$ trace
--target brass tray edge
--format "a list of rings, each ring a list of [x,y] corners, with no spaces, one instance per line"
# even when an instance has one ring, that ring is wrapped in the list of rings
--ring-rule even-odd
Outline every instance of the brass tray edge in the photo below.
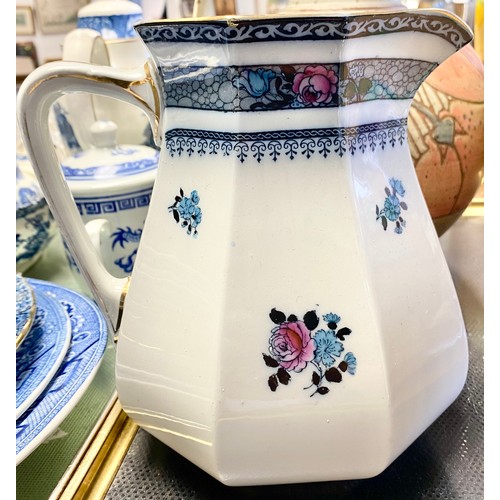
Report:
[[[115,393],[101,418],[96,425],[79,453],[48,500],[70,500],[86,498],[104,498],[133,440],[138,429],[137,425],[133,423],[123,411]]]

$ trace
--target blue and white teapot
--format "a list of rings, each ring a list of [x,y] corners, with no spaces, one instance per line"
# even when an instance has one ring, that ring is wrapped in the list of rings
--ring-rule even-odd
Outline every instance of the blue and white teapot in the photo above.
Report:
[[[472,40],[471,30],[457,17],[445,10],[379,10],[306,14],[161,20],[135,25],[150,55],[146,68],[131,70],[85,64],[51,63],[36,69],[24,82],[18,94],[18,114],[23,137],[46,195],[73,254],[116,335],[116,389],[124,411],[143,428],[226,485],[252,485],[368,478],[383,471],[453,402],[464,386],[468,365],[467,336],[455,288],[413,166],[407,140],[407,116],[417,88],[441,62]],[[53,151],[46,123],[49,106],[61,93],[96,93],[136,104],[148,116],[161,154],[150,206],[130,279],[117,279],[107,273],[89,239]]]
[[[142,41],[133,28],[134,24],[143,19],[142,9],[138,4],[128,0],[95,0],[78,10],[77,27],[65,36],[62,48],[62,60],[70,62],[82,62],[109,66],[121,69],[143,68],[148,58],[148,53]],[[96,120],[113,121],[117,126],[117,141],[122,144],[143,144],[149,146],[154,145],[147,117],[134,106],[109,98],[98,96],[82,95],[62,96],[55,104],[54,108],[60,132],[70,151],[86,150],[93,146],[90,128]]]
[[[132,271],[149,205],[151,195],[157,172],[159,157],[159,150],[145,145],[117,144],[117,125],[110,121],[96,121],[90,128],[92,139],[92,148],[77,152],[61,161],[61,167],[79,211],[108,271],[116,277],[128,277]],[[77,278],[80,278],[80,272],[70,253],[68,253],[69,264]]]

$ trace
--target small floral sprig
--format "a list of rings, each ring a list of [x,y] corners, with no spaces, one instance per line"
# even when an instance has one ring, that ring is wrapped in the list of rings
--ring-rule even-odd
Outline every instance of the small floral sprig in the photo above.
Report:
[[[296,315],[291,314],[287,317],[283,312],[273,308],[269,314],[270,318],[276,326],[271,330],[271,335],[269,339],[269,354],[263,353],[263,358],[266,366],[278,370],[268,378],[268,385],[271,391],[275,392],[280,385],[288,385],[291,380],[291,372],[299,373],[308,368],[312,368],[311,384],[303,389],[312,389],[311,397],[316,394],[325,395],[329,393],[330,389],[325,383],[340,383],[343,379],[343,373],[356,374],[357,360],[352,352],[347,353],[340,359],[344,350],[343,341],[352,333],[351,329],[346,327],[338,328],[341,319],[337,314],[329,313],[322,316],[327,328],[318,329],[320,320],[315,311],[308,311],[300,321]]]
[[[388,221],[394,223],[394,232],[397,234],[402,234],[403,230],[406,226],[406,222],[401,215],[403,209],[405,212],[408,208],[406,202],[399,200],[405,196],[405,190],[403,184],[400,180],[391,177],[389,180],[390,187],[385,187],[386,198],[385,199],[383,208],[381,210],[377,204],[376,207],[376,219],[381,221],[384,231],[387,230],[388,225]]]
[[[171,212],[176,222],[181,224],[182,227],[186,228],[187,234],[196,238],[198,234],[197,228],[201,222],[202,218],[202,212],[198,205],[199,201],[199,196],[196,190],[192,191],[189,197],[185,196],[182,187],[179,191],[180,195],[176,196],[174,204],[168,207],[169,212]]]

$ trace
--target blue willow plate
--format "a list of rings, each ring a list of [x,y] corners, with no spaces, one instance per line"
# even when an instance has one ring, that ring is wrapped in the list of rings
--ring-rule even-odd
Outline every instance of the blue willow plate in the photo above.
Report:
[[[25,338],[31,327],[35,316],[36,308],[36,302],[32,287],[27,282],[21,274],[16,274],[16,349],[19,347]]]
[[[56,299],[66,310],[71,322],[71,343],[66,355],[58,370],[45,390],[16,422],[16,466],[20,463],[53,433],[78,402],[93,379],[101,363],[108,341],[108,331],[104,317],[94,302],[76,292],[49,282],[32,279],[27,279],[37,293],[44,293]]]
[[[16,351],[16,419],[18,419],[44,390],[60,366],[67,352],[71,338],[71,326],[69,318],[64,309],[55,299],[34,288],[34,293],[37,304],[36,313],[30,333],[22,344]]]

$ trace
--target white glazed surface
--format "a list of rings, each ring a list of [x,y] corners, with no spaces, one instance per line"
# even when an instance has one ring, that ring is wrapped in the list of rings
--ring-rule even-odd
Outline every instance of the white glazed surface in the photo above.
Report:
[[[168,155],[165,144],[159,175],[127,299],[117,350],[117,388],[124,410],[149,432],[227,485],[267,484],[364,478],[379,474],[447,408],[462,389],[467,369],[466,335],[456,294],[405,143],[393,147],[338,157],[288,160],[283,153],[275,162],[266,156],[258,163],[249,153],[243,164],[235,157]],[[308,311],[339,314],[352,331],[343,350],[356,354],[357,370],[323,396],[303,390],[311,385],[311,370],[291,374],[293,380],[271,392],[267,380],[272,371],[264,365],[262,354],[269,354],[272,307],[300,317]],[[188,56],[173,45],[151,43],[158,64],[189,58],[192,66],[241,64],[290,63],[309,60],[314,51],[316,63],[383,56],[443,60],[452,50],[447,42],[418,33],[397,33],[389,40],[367,38],[350,42],[303,42],[296,44],[274,42],[271,50],[266,50],[266,43],[235,46],[196,45],[196,51],[187,45]],[[351,126],[406,117],[411,101],[374,101],[338,109],[294,110],[238,115],[168,109],[162,129],[190,128],[233,132]],[[196,188],[203,213],[196,240],[178,234],[180,229],[165,210],[177,193],[179,185],[187,193]],[[400,179],[404,184],[408,211],[403,235],[386,230],[376,221],[375,206],[382,206],[390,179]],[[146,317],[150,328],[140,329]]]
[[[125,303],[117,347],[116,384],[122,407],[139,425],[222,482],[234,486],[368,478],[381,472],[451,404],[463,387],[467,370],[467,339],[457,296],[414,170],[406,140],[399,134],[411,103],[410,99],[368,101],[330,109],[286,109],[271,112],[227,113],[168,108],[161,127],[171,138],[162,144],[160,167]],[[443,39],[405,31],[386,36],[334,42],[277,42],[212,46],[208,44],[150,44],[158,67],[170,60],[189,60],[193,67],[341,62],[381,56],[441,61],[457,49]],[[361,138],[365,132],[354,127],[379,125],[392,120],[398,125],[366,138],[366,146],[336,154],[334,140],[322,154],[317,142],[311,155],[298,137],[309,130],[354,129]],[[262,155],[256,140],[242,157],[236,149],[219,149],[212,155],[203,143],[171,139],[177,129],[200,132],[202,139],[215,132],[238,134],[239,139],[265,131],[278,131],[275,150],[270,142]],[[294,370],[273,342],[285,324],[309,323],[312,310],[320,323],[301,330],[302,340],[314,334],[314,343],[302,346],[304,365]],[[320,348],[320,328],[337,329],[336,322],[350,331],[331,340],[341,380],[328,380],[315,373],[310,347]],[[95,281],[100,278],[92,253],[82,248],[81,255]],[[98,84],[87,87],[128,99],[123,91]],[[108,305],[111,295],[103,279],[103,292],[96,287],[99,300]],[[390,217],[391,199],[397,198],[402,218]],[[287,136],[298,150],[292,161],[286,152]],[[83,247],[80,225],[71,244]],[[30,98],[21,92],[21,109],[28,110]],[[46,72],[37,72],[48,81],[47,92],[55,92]],[[55,203],[59,181],[50,178]],[[294,317],[276,320],[276,309]],[[33,137],[35,149],[45,152],[44,147]],[[286,377],[276,367],[289,367]],[[323,323],[336,316],[334,327]],[[27,136],[30,132],[28,119],[23,126]],[[76,220],[66,216],[66,226]],[[225,141],[211,141],[214,148]]]

